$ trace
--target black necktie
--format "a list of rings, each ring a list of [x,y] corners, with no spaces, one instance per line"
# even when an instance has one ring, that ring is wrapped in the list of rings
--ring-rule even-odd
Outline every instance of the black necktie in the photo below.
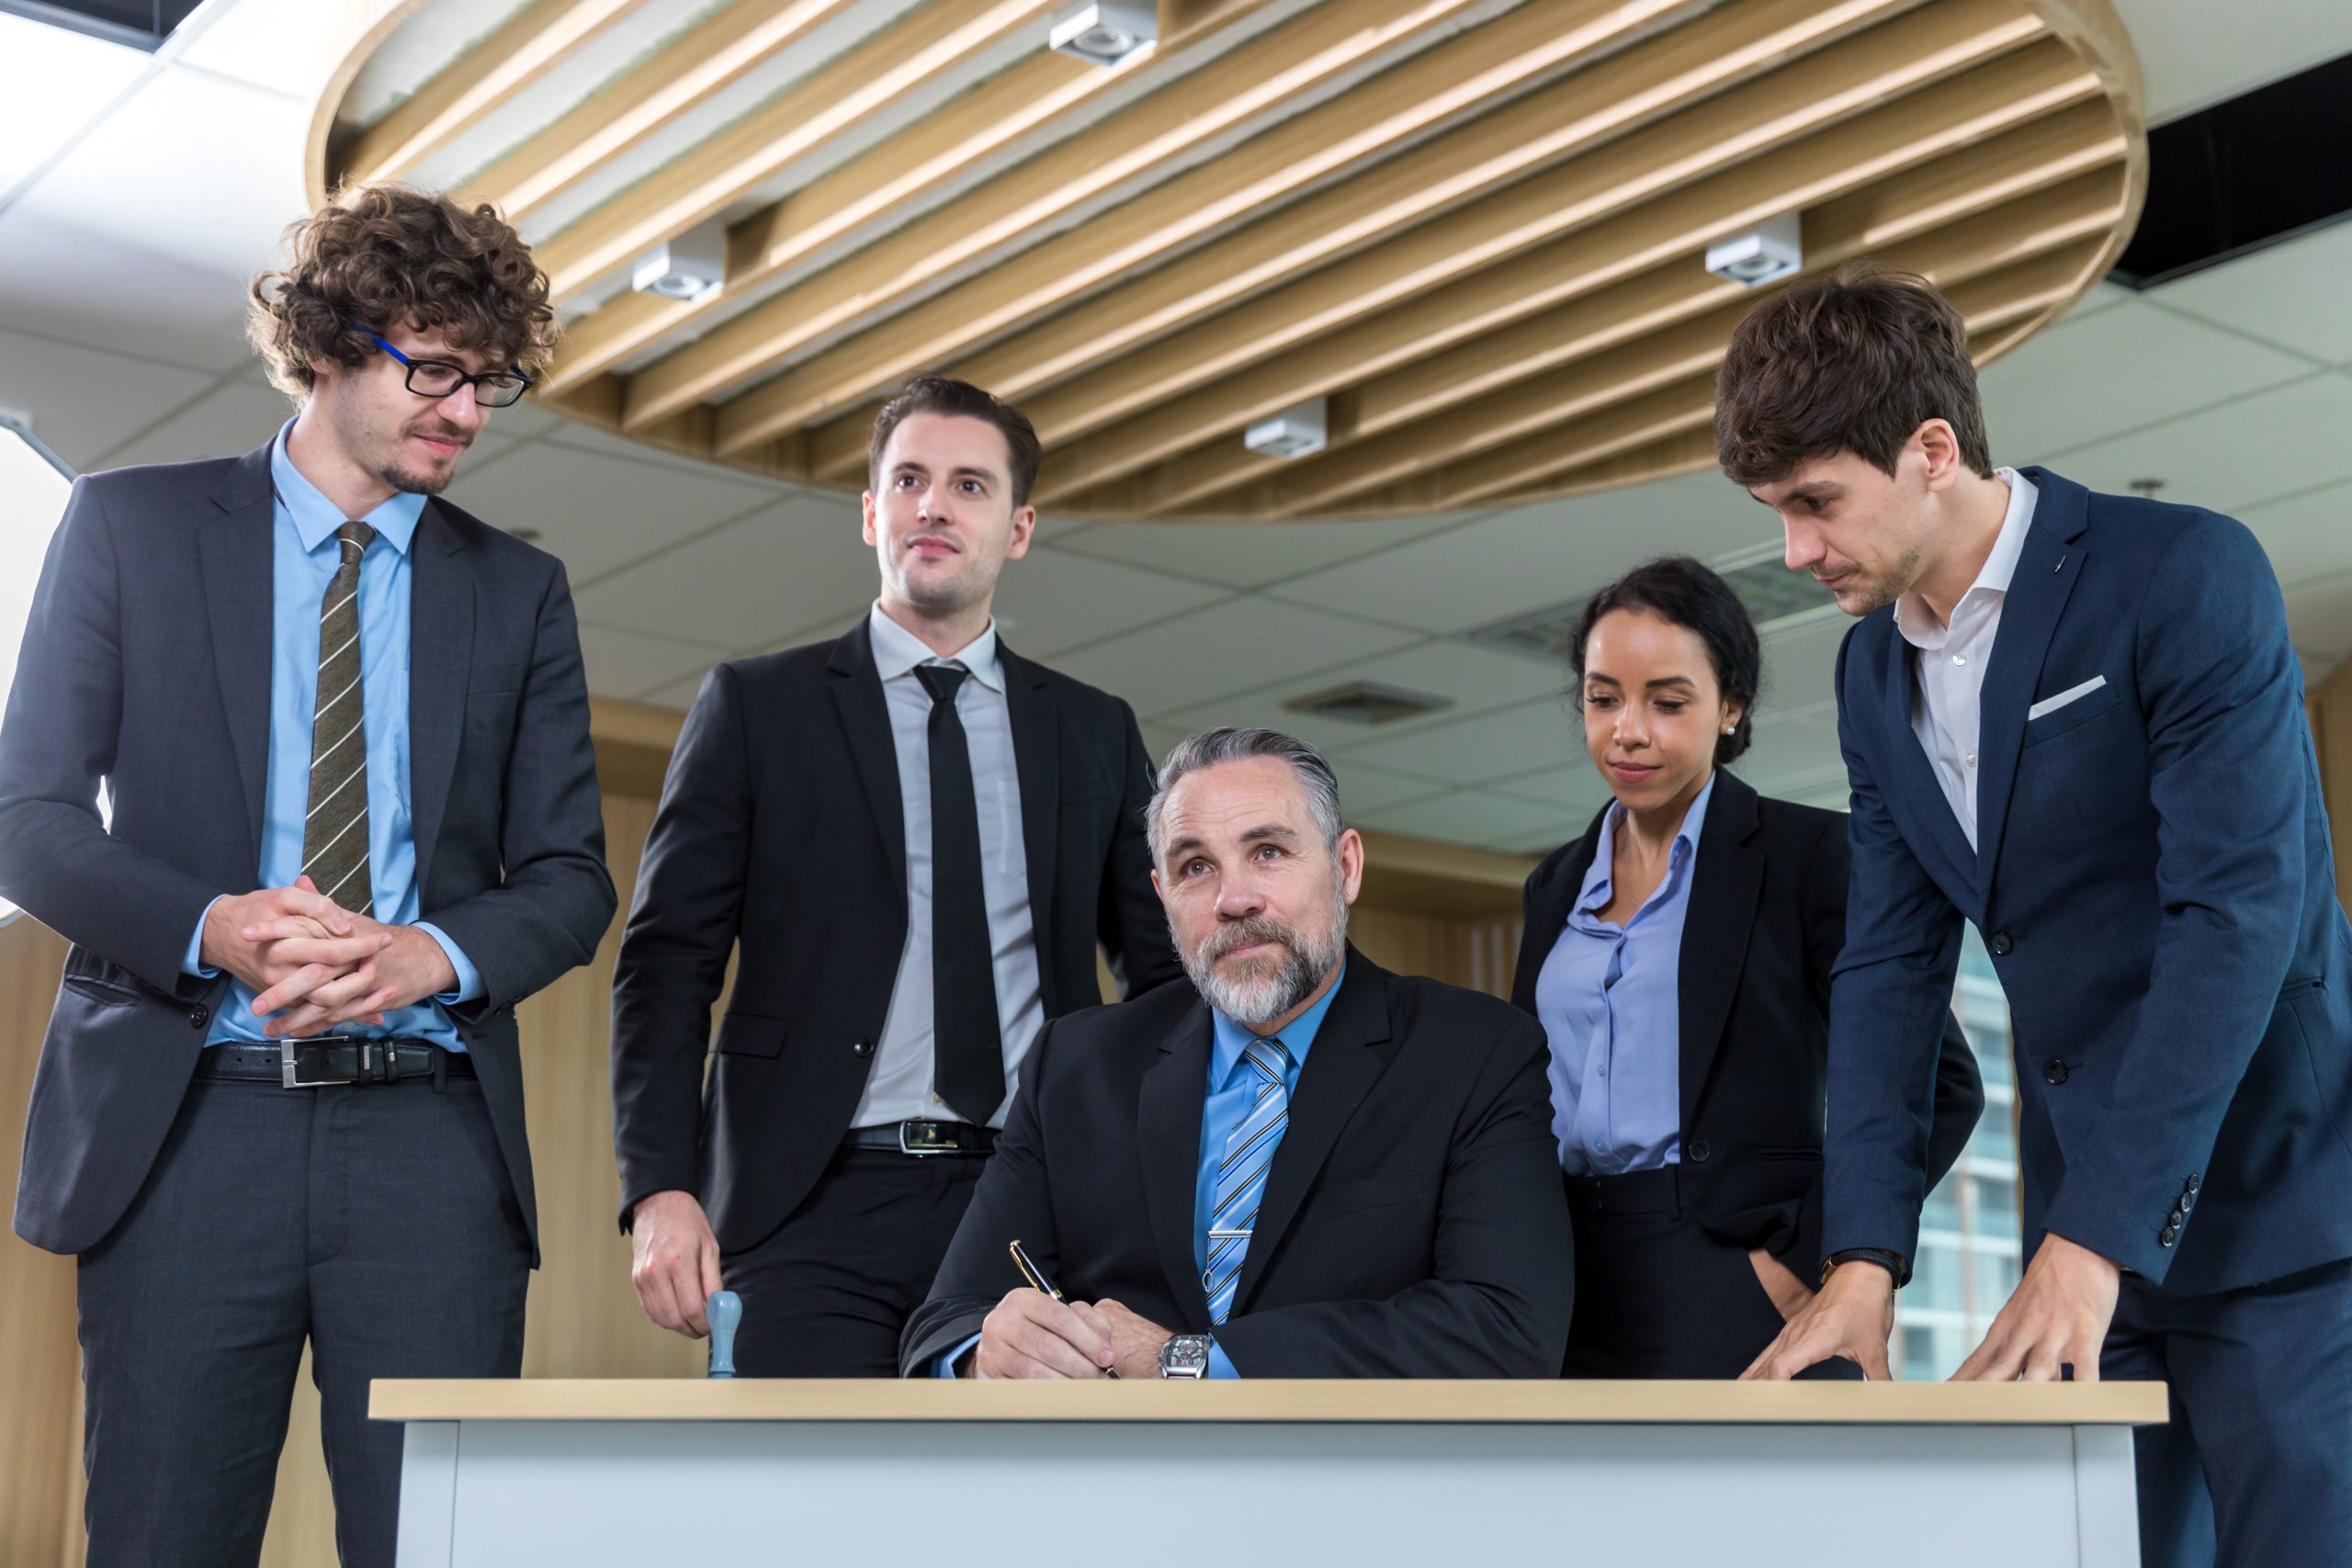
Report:
[[[933,700],[927,725],[930,777],[932,842],[932,941],[934,1011],[934,1083],[938,1095],[959,1114],[975,1124],[987,1124],[1003,1098],[1004,1070],[974,784],[967,741],[955,699],[968,672],[960,666],[926,663],[914,671]]]

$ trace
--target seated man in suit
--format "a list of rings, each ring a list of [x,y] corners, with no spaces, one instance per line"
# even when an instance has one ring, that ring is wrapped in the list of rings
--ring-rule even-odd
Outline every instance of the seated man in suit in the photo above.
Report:
[[[1040,1036],[1008,1122],[926,1302],[907,1325],[900,1359],[907,1374],[1028,1377],[1556,1377],[1572,1306],[1572,1243],[1553,1142],[1544,1031],[1501,999],[1382,970],[1346,944],[1347,915],[1363,873],[1363,842],[1342,824],[1332,771],[1311,746],[1269,729],[1215,729],[1172,749],[1146,816],[1155,885],[1192,983],[1053,1021]],[[1067,1299],[1026,1288],[1008,1248],[1015,1239]]]

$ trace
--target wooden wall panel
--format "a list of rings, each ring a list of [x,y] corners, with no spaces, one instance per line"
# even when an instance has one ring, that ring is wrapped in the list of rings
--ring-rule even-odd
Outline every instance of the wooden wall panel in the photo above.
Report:
[[[2352,660],[2346,660],[2308,693],[2306,705],[2319,762],[2324,803],[2330,818],[2335,882],[2339,900],[2352,907]]]
[[[67,1540],[78,1535],[78,1498],[66,1496],[80,1472],[75,1416],[79,1404],[78,1359],[74,1352],[74,1266],[72,1259],[36,1249],[11,1235],[0,1239],[0,1563],[43,1564],[64,1562]],[[28,919],[0,928],[0,1159],[5,1159],[11,1198],[35,1065],[67,944]]]

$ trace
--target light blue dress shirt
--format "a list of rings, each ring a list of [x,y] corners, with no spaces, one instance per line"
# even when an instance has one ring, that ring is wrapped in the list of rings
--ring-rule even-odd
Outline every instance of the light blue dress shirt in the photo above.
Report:
[[[1193,1258],[1196,1274],[1205,1269],[1216,1171],[1231,1134],[1248,1116],[1256,1100],[1255,1076],[1244,1071],[1243,1052],[1259,1034],[1212,1009],[1213,1038],[1205,1089],[1193,1224]],[[1284,1090],[1295,1098],[1307,1052],[1344,980],[1344,963],[1328,991],[1274,1036],[1289,1055]],[[933,1366],[937,1376],[953,1377],[955,1365],[979,1339],[977,1334],[939,1357]],[[1231,1380],[1239,1376],[1223,1349],[1212,1339],[1208,1359],[1208,1377]]]
[[[1680,1110],[1679,990],[1680,950],[1699,840],[1714,781],[1713,775],[1689,807],[1669,851],[1668,873],[1644,904],[1622,926],[1599,917],[1611,898],[1613,839],[1625,816],[1623,804],[1612,804],[1604,817],[1590,869],[1536,981],[1536,1010],[1548,1036],[1555,1135],[1564,1169],[1574,1174],[1612,1175],[1679,1164]]]
[[[402,492],[360,518],[378,531],[362,558],[359,602],[372,915],[388,925],[416,925],[441,945],[458,976],[458,988],[424,1003],[386,1012],[383,1026],[342,1025],[338,1035],[417,1037],[461,1053],[465,1047],[444,1005],[468,1002],[481,994],[479,973],[447,934],[421,919],[411,806],[409,739],[411,576],[409,552],[426,497]],[[342,554],[333,535],[347,519],[292,463],[286,449],[290,421],[273,444],[273,642],[269,743],[258,886],[290,886],[301,874],[323,597]],[[206,1043],[267,1041],[262,1020],[250,1011],[256,991],[236,980],[215,1014]],[[187,973],[210,976],[200,960],[201,918],[185,956]]]

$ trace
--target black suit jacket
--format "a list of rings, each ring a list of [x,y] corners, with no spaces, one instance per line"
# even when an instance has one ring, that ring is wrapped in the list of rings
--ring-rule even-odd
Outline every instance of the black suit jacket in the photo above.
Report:
[[[1823,1235],[1823,1137],[1828,1006],[1833,966],[1844,946],[1850,855],[1844,815],[1766,797],[1726,771],[1719,770],[1699,841],[1682,940],[1678,984],[1683,1179],[1709,1234],[1742,1248],[1765,1247],[1809,1282],[1818,1276]],[[1512,992],[1513,1003],[1533,1015],[1537,977],[1565,923],[1596,852],[1604,807],[1582,837],[1555,852],[1527,879],[1524,928]],[[1946,1005],[1935,1081],[1929,1186],[1950,1170],[1974,1127],[1984,1102],[1978,1068],[1956,1019]]]
[[[240,458],[109,471],[79,479],[49,549],[0,738],[0,892],[74,942],[35,1078],[14,1222],[19,1235],[56,1252],[84,1251],[111,1229],[141,1187],[175,1116],[229,977],[199,981],[180,973],[187,942],[214,897],[253,890],[259,863],[269,733],[274,542],[268,446]],[[455,1010],[526,1224],[537,1234],[513,1005],[592,957],[616,904],[605,866],[584,678],[566,574],[557,559],[436,499],[424,509],[411,549],[410,800],[423,916],[448,933],[481,972],[484,997]],[[114,802],[110,834],[94,807],[101,779]]]
[[[1227,1323],[1213,1332],[1238,1372],[1247,1377],[1555,1377],[1564,1353],[1572,1302],[1573,1265],[1567,1215],[1552,1141],[1543,1032],[1498,999],[1437,982],[1392,975],[1351,950],[1346,973],[1303,1066]],[[1193,1247],[1195,1194],[1212,1030],[1210,1012],[1190,986],[1170,986],[1135,1001],[1060,1020],[1040,1040],[1002,1136],[926,1301],[902,1336],[902,1370],[914,1376],[977,1330],[989,1309],[1021,1283],[1006,1244],[1018,1237],[1071,1300],[1112,1299],[1176,1332],[1213,1331]]]
[[[696,1191],[724,1247],[741,1248],[771,1233],[811,1189],[848,1127],[879,1043],[908,928],[904,827],[894,740],[864,620],[837,640],[717,666],[684,723],[644,853],[614,982],[612,1066],[624,1229],[637,1201],[662,1190]],[[1154,781],[1133,714],[1124,702],[1001,649],[1020,789],[1023,840],[1044,1010],[1047,1019],[1101,1002],[1094,959],[1099,941],[1128,995],[1182,974],[1150,878],[1142,818]],[[709,1014],[735,949],[741,956],[728,1011],[712,1038]]]

